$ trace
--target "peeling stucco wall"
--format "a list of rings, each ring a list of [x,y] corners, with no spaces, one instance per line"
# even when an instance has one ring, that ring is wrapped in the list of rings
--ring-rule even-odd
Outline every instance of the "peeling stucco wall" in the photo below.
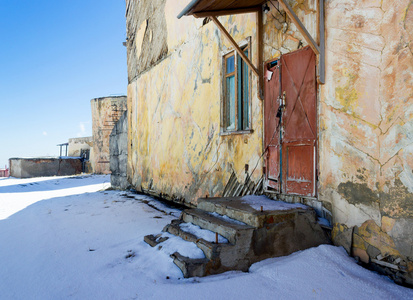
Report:
[[[127,100],[126,96],[115,96],[111,97],[96,98],[91,100],[92,122],[93,146],[90,159],[93,171],[96,174],[110,174],[110,153],[109,149],[110,139],[110,134],[113,128],[123,113],[123,112],[127,110]]]

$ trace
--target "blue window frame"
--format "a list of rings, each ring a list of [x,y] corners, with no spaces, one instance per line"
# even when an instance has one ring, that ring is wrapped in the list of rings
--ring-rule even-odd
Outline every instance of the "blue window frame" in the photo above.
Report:
[[[250,129],[250,74],[248,66],[236,52],[237,51],[232,51],[224,56],[224,90],[223,113],[223,125],[222,127],[224,132],[228,132],[245,131]],[[242,48],[242,49],[246,56],[250,57],[249,45]]]

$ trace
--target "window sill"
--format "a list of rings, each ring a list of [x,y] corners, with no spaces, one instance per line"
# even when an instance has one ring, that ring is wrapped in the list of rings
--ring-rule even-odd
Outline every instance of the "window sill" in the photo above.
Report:
[[[249,130],[232,131],[222,131],[220,132],[220,136],[236,135],[249,134],[253,133],[255,131],[251,129]]]

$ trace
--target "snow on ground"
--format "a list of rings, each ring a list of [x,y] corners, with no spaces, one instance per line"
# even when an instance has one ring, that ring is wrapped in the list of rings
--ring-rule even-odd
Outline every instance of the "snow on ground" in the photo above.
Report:
[[[209,214],[215,217],[223,220],[227,222],[239,225],[247,225],[247,224],[241,221],[231,218],[226,215],[222,215],[217,213],[218,212],[209,212]]]
[[[254,209],[258,211],[262,209],[260,208],[262,207],[264,211],[281,210],[287,210],[299,208],[304,209],[309,209],[307,208],[309,207],[299,203],[289,203],[277,200],[273,200],[263,195],[259,196],[255,195],[249,195],[242,197],[243,201],[243,202],[247,203]]]
[[[209,242],[214,242],[216,241],[216,237],[218,237],[218,243],[228,243],[228,239],[227,239],[219,234],[216,235],[215,233],[209,230],[203,229],[198,226],[191,223],[182,223],[179,225],[182,231],[188,232],[192,234]]]
[[[1,197],[0,214],[0,220],[6,218],[30,205],[39,201],[64,196],[83,194],[89,192],[94,192],[98,190],[110,187],[110,177],[101,178],[97,181],[95,177],[86,176],[86,177],[78,176],[80,177],[59,177],[58,179],[51,177],[47,177],[24,179],[9,178],[6,180],[0,180],[0,193]]]
[[[253,265],[248,273],[232,272],[201,278],[183,279],[180,271],[173,263],[168,254],[182,243],[166,242],[161,243],[161,249],[151,247],[142,241],[146,234],[156,234],[177,215],[177,211],[147,196],[115,191],[104,191],[109,181],[109,176],[85,176],[81,177],[62,177],[27,179],[0,179],[0,299],[260,299],[264,298],[275,299],[413,299],[413,290],[398,286],[386,278],[362,268],[340,248],[326,245],[295,253],[286,257],[268,259]]]

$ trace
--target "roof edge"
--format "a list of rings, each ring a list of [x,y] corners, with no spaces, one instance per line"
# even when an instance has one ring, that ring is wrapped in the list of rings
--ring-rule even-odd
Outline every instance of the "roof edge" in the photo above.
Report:
[[[183,16],[187,14],[192,8],[200,2],[202,1],[200,0],[193,0],[178,14],[177,18],[179,19]]]

